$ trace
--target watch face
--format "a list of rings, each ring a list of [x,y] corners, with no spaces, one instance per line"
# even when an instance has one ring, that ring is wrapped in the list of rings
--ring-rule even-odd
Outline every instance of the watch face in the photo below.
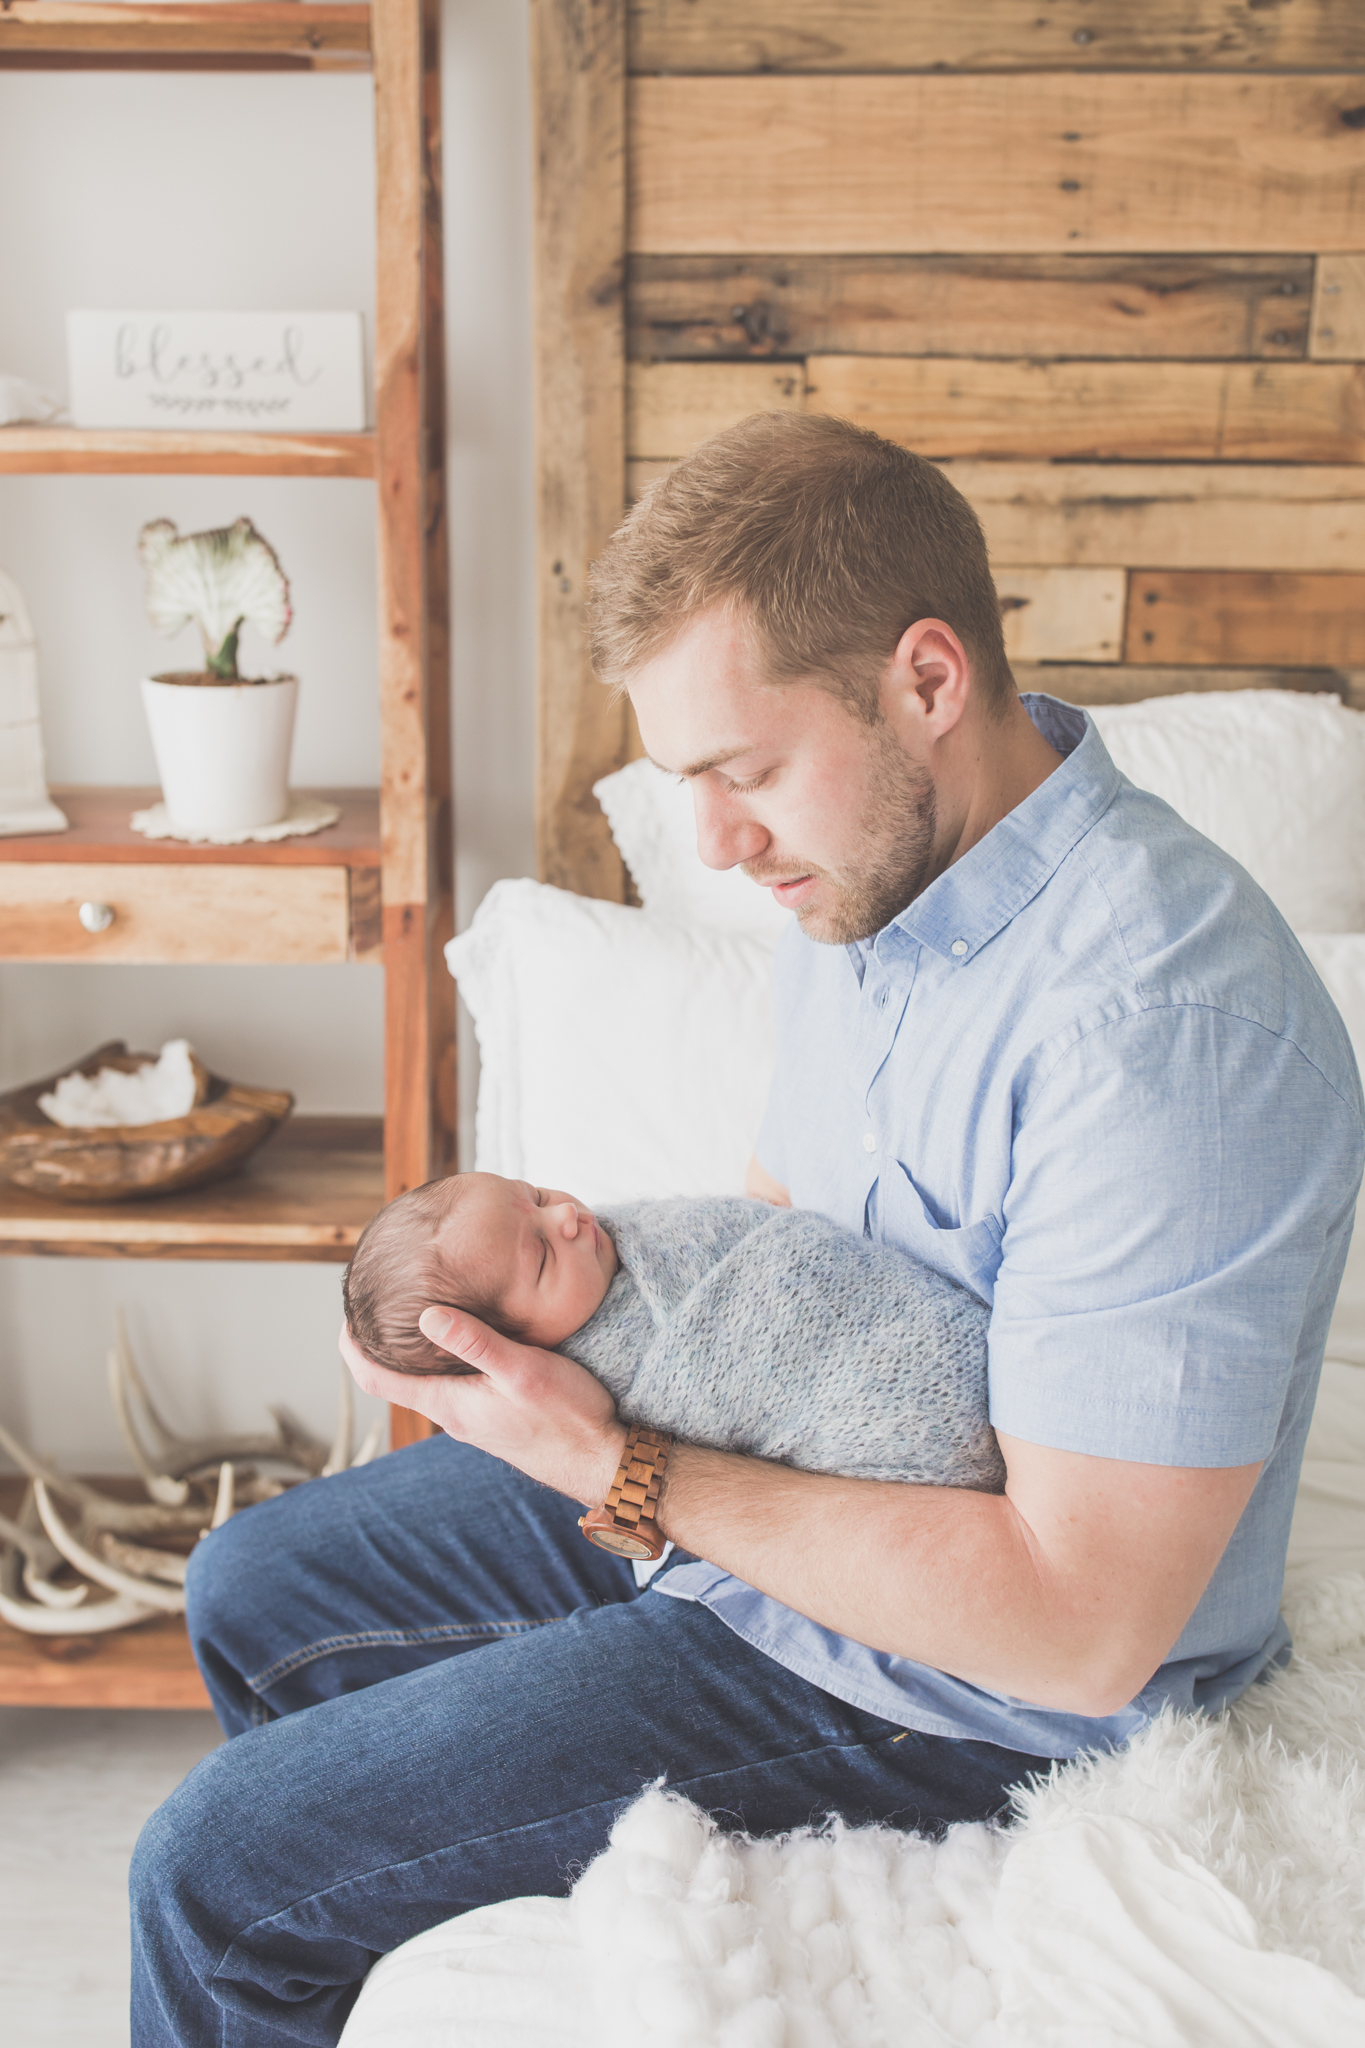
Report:
[[[608,1551],[629,1559],[644,1559],[650,1556],[650,1547],[638,1538],[627,1533],[610,1528],[596,1528],[583,1531],[594,1544]]]

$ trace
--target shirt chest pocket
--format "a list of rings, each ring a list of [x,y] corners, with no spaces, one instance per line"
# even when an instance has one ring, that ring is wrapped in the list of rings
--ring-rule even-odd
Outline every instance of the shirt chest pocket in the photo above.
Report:
[[[879,1178],[877,1199],[878,1235],[992,1305],[995,1278],[1001,1264],[1003,1227],[991,1213],[977,1221],[952,1227],[938,1225],[904,1166],[893,1161]]]

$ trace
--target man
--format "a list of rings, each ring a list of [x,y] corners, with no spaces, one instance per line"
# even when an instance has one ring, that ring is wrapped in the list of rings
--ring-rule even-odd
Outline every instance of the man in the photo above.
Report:
[[[1009,1476],[1004,1496],[838,1480],[676,1443],[666,1465],[656,1522],[680,1551],[642,1594],[629,1565],[579,1536],[579,1506],[602,1507],[627,1438],[604,1391],[568,1359],[509,1343],[466,1315],[430,1308],[422,1328],[483,1376],[399,1381],[342,1345],[362,1386],[423,1408],[447,1434],[357,1473],[250,1511],[201,1545],[190,1574],[191,1628],[230,1742],[149,1823],[134,1866],[136,2043],[334,2042],[374,1956],[448,1915],[498,1897],[565,1890],[641,1785],[659,1775],[732,1825],[779,1831],[831,1812],[929,1829],[1002,1811],[1012,1785],[1055,1758],[1127,1739],[1161,1704],[1216,1709],[1287,1653],[1277,1609],[1292,1496],[1363,1163],[1361,1090],[1341,1023],[1286,927],[1244,872],[1118,775],[1084,714],[1013,689],[981,532],[966,503],[931,465],[837,421],[763,415],[705,445],[643,499],[597,568],[594,655],[604,681],[629,690],[650,755],[693,786],[701,857],[745,872],[796,913],[776,963],[777,1071],[751,1185],[902,1245],[992,1304],[989,1397]]]

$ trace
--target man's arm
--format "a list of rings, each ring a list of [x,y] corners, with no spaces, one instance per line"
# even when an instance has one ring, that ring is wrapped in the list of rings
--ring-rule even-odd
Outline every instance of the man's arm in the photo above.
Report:
[[[1001,1437],[1008,1475],[1005,1495],[826,1477],[683,1445],[674,1452],[665,1488],[661,1525],[674,1540],[836,1632],[1037,1705],[1094,1717],[1114,1713],[1136,1695],[1169,1653],[1207,1584],[1258,1478],[1260,1464],[1224,1470],[1154,1466],[1061,1452]]]
[[[1228,1469],[1165,1467],[1061,1452],[1001,1437],[1009,1477],[1005,1496],[806,1474],[775,1464],[682,1445],[670,1460],[660,1524],[676,1542],[840,1634],[1042,1706],[1098,1717],[1115,1711],[1138,1692],[1165,1658],[1205,1588],[1256,1482],[1260,1464]],[[564,1356],[511,1343],[464,1314],[433,1307],[421,1319],[426,1335],[481,1371],[481,1377],[425,1379],[389,1373],[362,1357],[343,1330],[342,1353],[365,1391],[419,1409],[447,1431],[588,1505],[605,1499],[626,1435],[599,1383]]]
[[[769,1174],[754,1154],[751,1158],[746,1174],[745,1193],[752,1198],[764,1200],[776,1206],[792,1207],[789,1192]]]

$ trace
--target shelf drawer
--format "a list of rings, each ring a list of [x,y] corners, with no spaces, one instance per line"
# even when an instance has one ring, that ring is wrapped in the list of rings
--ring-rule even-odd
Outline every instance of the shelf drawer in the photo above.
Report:
[[[268,866],[153,863],[140,864],[0,863],[0,959],[37,961],[112,961],[146,963],[336,963],[352,959],[369,948],[351,948],[351,880],[346,866]]]

